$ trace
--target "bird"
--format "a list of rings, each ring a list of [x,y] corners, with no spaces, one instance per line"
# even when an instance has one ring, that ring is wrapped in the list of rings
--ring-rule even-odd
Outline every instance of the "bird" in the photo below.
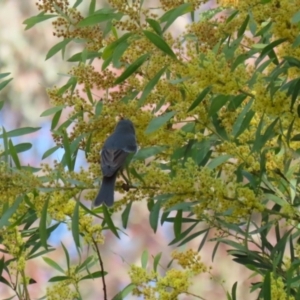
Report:
[[[111,207],[114,202],[114,189],[117,176],[119,170],[123,167],[127,157],[131,153],[135,153],[138,148],[136,140],[135,129],[133,123],[128,119],[123,119],[118,122],[114,131],[106,140],[100,153],[101,166],[102,174],[103,174],[102,183],[98,194],[95,199],[94,203],[94,207],[100,206],[103,202],[106,206]]]

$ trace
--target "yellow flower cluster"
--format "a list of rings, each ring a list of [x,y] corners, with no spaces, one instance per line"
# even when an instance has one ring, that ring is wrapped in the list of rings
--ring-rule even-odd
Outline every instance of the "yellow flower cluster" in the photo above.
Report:
[[[16,273],[21,272],[25,270],[26,262],[27,251],[26,250],[24,251],[24,247],[25,242],[22,237],[17,227],[13,227],[10,229],[2,229],[1,236],[2,234],[3,239],[2,243],[9,254],[15,259],[9,266],[11,274],[13,274],[12,273],[16,275]]]
[[[191,285],[191,278],[196,275],[207,272],[206,266],[201,262],[201,258],[198,253],[190,249],[185,252],[180,253],[176,251],[172,252],[172,257],[179,265],[186,270],[178,270],[173,268],[166,271],[164,276],[159,275],[157,272],[152,271],[148,272],[144,269],[131,264],[129,273],[132,283],[136,285],[136,287],[133,291],[133,295],[143,296],[146,300],[169,299],[176,299],[181,294],[189,294],[188,290]]]
[[[70,283],[68,280],[64,280],[64,281],[57,283],[50,287],[47,287],[46,292],[47,299],[52,300],[62,300],[60,299],[72,300],[78,298],[79,296],[78,292],[74,291],[74,287],[73,289],[71,285],[70,287]]]
[[[164,277],[159,276],[158,274],[152,271],[149,273],[145,270],[139,267],[132,265],[130,268],[129,274],[132,283],[136,285],[136,288],[132,291],[133,295],[143,296],[145,300],[155,300],[160,299],[164,300],[171,299],[178,297],[179,295],[187,292],[190,285],[190,275],[188,271],[180,271],[175,269],[171,269],[167,271]]]
[[[197,252],[192,249],[188,249],[187,251],[183,252],[178,252],[177,250],[173,251],[172,256],[173,260],[174,258],[182,268],[191,270],[194,275],[207,272],[207,266],[203,263],[201,262],[201,258],[198,252]]]
[[[86,46],[88,50],[93,51],[98,51],[102,46],[103,37],[100,25],[88,26],[82,27],[78,27],[78,24],[83,18],[82,14],[74,7],[69,7],[69,1],[65,0],[51,1],[53,0],[42,0],[37,3],[37,6],[40,11],[53,13],[57,13],[59,16],[52,24],[55,30],[53,33],[54,36],[73,39],[81,39],[86,41]]]
[[[285,283],[283,281],[282,277],[277,276],[273,273],[271,273],[271,299],[274,300],[296,300],[296,298],[295,297],[290,295],[290,296],[287,295],[285,287]]]

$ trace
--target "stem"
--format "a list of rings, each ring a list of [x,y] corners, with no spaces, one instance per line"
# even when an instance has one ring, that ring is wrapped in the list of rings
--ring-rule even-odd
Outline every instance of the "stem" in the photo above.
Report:
[[[98,248],[97,244],[93,238],[92,240],[95,247],[95,249],[97,253],[97,255],[99,259],[101,274],[103,286],[104,298],[104,300],[105,300],[109,299],[107,297],[107,292],[105,280],[104,275],[105,277],[104,271],[104,267],[100,252]]]
[[[25,295],[25,299],[28,300],[30,300],[30,296],[27,288],[26,278],[24,270],[22,270],[21,273],[23,279],[23,283]]]

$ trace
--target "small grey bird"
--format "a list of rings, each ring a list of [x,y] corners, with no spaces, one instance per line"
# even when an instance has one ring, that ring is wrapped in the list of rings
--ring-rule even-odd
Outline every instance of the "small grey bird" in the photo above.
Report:
[[[101,168],[103,175],[102,184],[99,192],[94,202],[94,206],[98,206],[104,203],[109,207],[113,205],[114,201],[114,190],[117,174],[118,172],[123,166],[129,153],[133,153],[137,151],[137,146],[134,125],[130,120],[123,119],[125,120],[120,120],[116,126],[115,131],[108,137],[103,146],[101,153]]]

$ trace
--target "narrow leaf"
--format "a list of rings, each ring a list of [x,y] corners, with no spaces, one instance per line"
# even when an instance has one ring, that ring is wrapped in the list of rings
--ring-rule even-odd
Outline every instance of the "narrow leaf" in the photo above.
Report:
[[[191,111],[199,105],[204,99],[209,92],[210,92],[211,88],[209,85],[208,88],[207,86],[204,90],[203,89],[201,93],[199,93],[197,97],[189,108],[188,111],[189,112]]]
[[[80,248],[80,239],[79,222],[79,200],[77,200],[76,203],[73,214],[72,219],[72,234],[75,244],[77,248]]]
[[[33,133],[41,129],[41,127],[34,128],[32,127],[25,127],[21,128],[9,131],[8,133],[7,131],[7,137],[11,138],[12,137],[20,136]],[[0,138],[3,138],[3,134],[2,135],[1,133]]]
[[[43,117],[51,115],[65,108],[67,106],[63,105],[58,106],[52,107],[43,112],[40,116],[41,117]]]
[[[160,79],[160,78],[164,73],[166,69],[166,67],[163,67],[147,84],[139,100],[138,105],[140,107],[144,104],[145,100],[147,97],[151,92],[156,85]]]
[[[44,204],[41,215],[39,227],[39,232],[41,243],[42,246],[47,250],[48,250],[47,239],[48,239],[47,228],[47,214],[49,199],[49,197],[48,196]]]
[[[141,261],[141,265],[143,269],[146,269],[148,262],[148,260],[149,254],[147,250],[144,250],[142,254]]]
[[[177,58],[175,54],[168,44],[159,36],[156,34],[152,32],[144,30],[144,35],[158,48],[167,55],[173,58],[173,59],[177,60]]]
[[[135,72],[149,57],[149,54],[144,54],[135,61],[130,65],[127,68],[115,81],[115,82],[113,83],[118,84],[124,81],[125,80]]]
[[[60,51],[64,49],[69,42],[73,40],[69,38],[67,38],[53,46],[48,52],[46,56],[46,60],[47,60],[53,56]]]
[[[14,79],[12,78],[5,80],[0,83],[0,91],[11,81]]]
[[[105,205],[101,206],[103,207],[103,212],[105,220],[105,221],[107,224],[109,229],[113,232],[116,237],[120,238],[117,231],[115,226],[111,218],[110,214],[107,209]]]
[[[151,120],[146,130],[145,131],[146,134],[149,134],[154,132],[167,123],[176,113],[177,112],[172,111],[166,113]]]
[[[65,272],[60,266],[60,265],[48,257],[43,257],[43,260],[50,266],[58,271],[62,273],[66,273]]]

